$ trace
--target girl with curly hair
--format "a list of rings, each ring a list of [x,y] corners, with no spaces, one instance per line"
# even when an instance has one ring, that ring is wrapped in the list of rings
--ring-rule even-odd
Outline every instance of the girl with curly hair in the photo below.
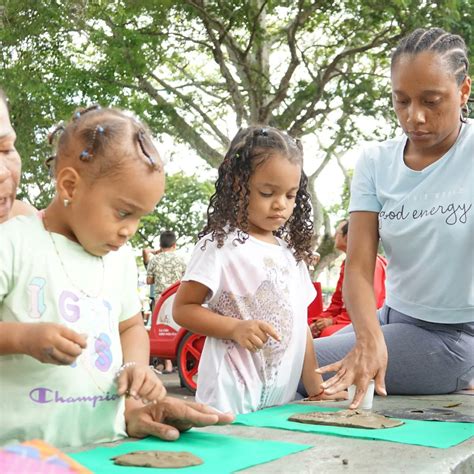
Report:
[[[215,194],[211,197],[207,224],[202,232],[174,302],[173,315],[176,322],[187,329],[208,336],[200,361],[196,399],[223,411],[243,413],[289,402],[295,398],[298,382],[301,376],[308,394],[316,398],[325,398],[321,385],[323,379],[314,371],[317,367],[311,335],[307,326],[307,308],[316,295],[304,262],[311,256],[312,231],[310,197],[307,190],[307,178],[303,171],[303,152],[299,142],[274,127],[253,127],[240,130],[232,141],[218,172]]]

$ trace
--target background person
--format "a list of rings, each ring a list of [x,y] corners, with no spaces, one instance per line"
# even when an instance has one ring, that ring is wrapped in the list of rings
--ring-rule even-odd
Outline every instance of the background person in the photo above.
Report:
[[[35,213],[36,209],[27,203],[17,200],[16,195],[20,181],[21,171],[21,159],[15,147],[16,135],[10,121],[6,96],[0,88],[0,223],[18,215],[27,215]]]
[[[148,328],[148,324],[151,323],[150,319],[154,307],[155,301],[155,288],[154,284],[149,284],[149,312],[147,312],[146,320],[144,319],[145,324]],[[142,252],[142,260],[146,271],[148,266],[149,262],[153,255],[157,254],[159,251],[159,249],[148,248],[144,248]]]
[[[354,382],[357,386],[353,409],[361,400],[371,378],[378,394],[446,394],[468,387],[473,375],[474,315],[472,263],[474,259],[473,235],[474,129],[473,121],[467,118],[471,83],[467,50],[462,38],[438,28],[416,30],[402,40],[392,55],[391,76],[393,105],[404,136],[366,147],[357,163],[352,184],[350,208],[351,213],[344,286],[344,297],[353,325],[328,338],[316,339],[314,343],[324,374],[336,373],[322,384],[329,393],[346,388]],[[379,236],[387,256],[386,303],[375,318],[376,306],[373,291],[373,276]]]
[[[310,327],[313,338],[329,336],[350,324],[351,320],[344,303],[342,292],[344,278],[345,260],[341,265],[339,277],[335,290],[332,296],[330,306],[310,321]],[[374,291],[377,309],[383,305],[385,298],[385,281],[386,259],[377,253],[374,277]],[[342,252],[346,253],[347,249],[347,238],[349,226],[349,222],[347,219],[340,222],[336,229],[334,243],[336,249]]]
[[[154,299],[155,305],[159,299],[164,290],[174,283],[180,280],[184,274],[186,269],[186,263],[180,256],[176,254],[176,234],[172,231],[168,230],[161,233],[160,238],[160,248],[150,256],[147,268],[147,283],[154,286]],[[171,359],[165,359],[164,374],[169,374],[173,372],[173,367]]]

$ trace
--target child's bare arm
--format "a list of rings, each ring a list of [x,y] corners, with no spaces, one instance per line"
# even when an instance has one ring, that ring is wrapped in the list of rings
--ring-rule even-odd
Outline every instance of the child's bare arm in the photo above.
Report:
[[[197,333],[221,339],[228,339],[233,340],[249,350],[258,350],[265,344],[269,336],[280,341],[280,337],[274,328],[269,324],[259,320],[244,321],[234,318],[220,315],[202,306],[209,291],[206,286],[194,281],[186,281],[181,283],[180,287],[175,298],[173,308],[173,317],[177,324],[190,330]]]
[[[0,322],[0,354],[4,355],[9,354],[23,354],[28,355],[44,363],[48,363],[56,365],[71,365],[81,353],[86,346],[86,337],[63,325],[55,323],[32,323],[10,322]]]
[[[305,353],[303,365],[302,380],[309,397],[322,395],[323,390],[321,385],[323,381],[322,376],[314,371],[318,368],[318,365],[313,345],[313,340],[310,329],[308,326],[307,332]]]
[[[339,392],[329,395],[324,392],[322,385],[322,376],[314,371],[318,368],[317,358],[314,350],[313,341],[310,328],[308,327],[307,332],[305,356],[303,366],[302,378],[304,386],[308,394],[308,398],[314,400],[338,400],[347,399],[348,395],[346,391]]]
[[[162,383],[155,373],[149,366],[149,338],[143,323],[142,315],[138,313],[133,317],[121,322],[119,327],[124,363],[118,377],[118,385],[117,394],[122,395],[128,391],[133,397],[140,398],[146,401],[158,401],[163,399],[166,395],[166,391]]]

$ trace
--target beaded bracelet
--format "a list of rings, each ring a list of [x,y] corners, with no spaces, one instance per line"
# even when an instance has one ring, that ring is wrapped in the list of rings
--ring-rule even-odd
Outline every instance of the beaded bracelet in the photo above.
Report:
[[[136,365],[136,362],[134,361],[131,361],[124,363],[118,370],[115,375],[115,378],[118,379],[122,373],[122,372],[128,368]],[[157,370],[154,366],[150,365],[149,368],[154,372],[157,377],[162,374],[161,373],[161,372]]]
[[[136,362],[132,361],[131,361],[124,363],[118,370],[115,375],[115,378],[118,379],[122,373],[122,372],[128,368],[136,365]]]

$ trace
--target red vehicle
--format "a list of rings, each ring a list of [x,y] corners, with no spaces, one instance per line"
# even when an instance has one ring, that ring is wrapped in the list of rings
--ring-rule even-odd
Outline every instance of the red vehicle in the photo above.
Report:
[[[178,281],[165,290],[156,304],[152,316],[151,327],[149,331],[150,345],[150,355],[151,363],[153,363],[158,359],[170,359],[175,361],[178,369],[181,385],[187,388],[194,393],[196,389],[197,374],[200,357],[204,346],[205,336],[195,334],[181,327],[174,322],[172,315],[172,307],[175,294],[179,288],[180,282]]]
[[[170,359],[176,361],[182,387],[188,388],[191,392],[195,393],[197,386],[197,379],[198,367],[204,344],[205,337],[191,332],[181,327],[174,322],[172,315],[172,307],[175,294],[179,288],[180,282],[178,281],[165,290],[156,304],[152,316],[152,321],[149,333],[150,343],[150,359],[152,364],[158,359]],[[321,285],[318,281],[314,283],[318,295],[308,309],[308,317],[317,316],[322,310],[322,296]]]

